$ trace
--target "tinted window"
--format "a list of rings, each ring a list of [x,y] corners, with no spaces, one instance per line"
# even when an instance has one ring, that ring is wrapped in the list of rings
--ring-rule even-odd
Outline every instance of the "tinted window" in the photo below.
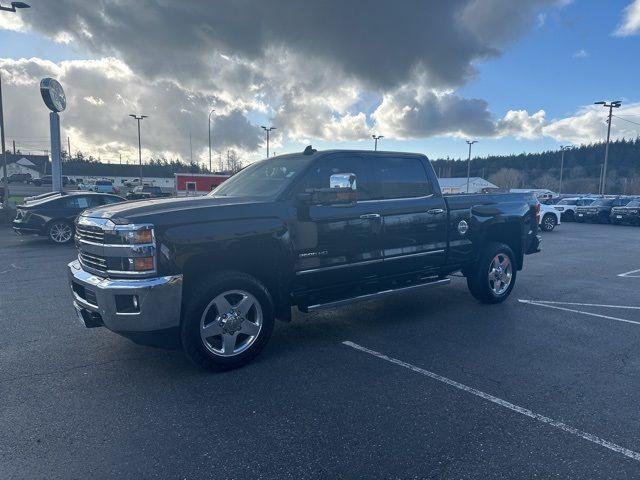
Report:
[[[395,157],[373,157],[374,173],[374,187],[376,194],[385,199],[400,198],[406,198],[426,196],[433,193],[427,174],[421,161],[417,158]]]
[[[575,205],[577,204],[577,200],[570,200],[564,199],[559,202],[558,201],[558,205]]]
[[[64,200],[66,208],[79,209],[84,209],[97,206],[102,205],[102,200],[101,202],[100,196],[91,196],[87,197],[83,196],[76,196],[70,197]]]
[[[102,197],[102,199],[104,204],[108,204],[117,203],[122,201],[120,198],[116,197],[104,196],[106,197]]]
[[[334,157],[324,158],[317,162],[311,170],[307,172],[298,189],[299,192],[310,192],[317,189],[330,187],[330,179],[331,175],[339,173],[352,173],[356,175],[356,180],[357,196],[358,200],[367,200],[372,198],[370,185],[368,179],[367,171],[364,167],[364,160],[360,157],[346,157],[336,156]]]

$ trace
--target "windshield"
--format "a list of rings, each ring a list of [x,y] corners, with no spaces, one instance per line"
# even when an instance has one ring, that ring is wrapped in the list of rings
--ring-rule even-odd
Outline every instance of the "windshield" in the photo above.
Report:
[[[640,207],[640,201],[636,200],[637,201],[633,201],[628,204],[627,203],[627,207],[636,208]]]
[[[247,196],[269,198],[274,198],[282,192],[291,182],[311,161],[311,157],[278,157],[257,162],[239,172],[227,180],[208,195],[214,197],[224,197]]]

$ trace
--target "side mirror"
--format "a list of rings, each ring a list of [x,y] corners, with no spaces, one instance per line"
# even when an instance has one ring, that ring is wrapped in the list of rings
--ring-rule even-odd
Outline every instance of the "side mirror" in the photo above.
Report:
[[[351,206],[357,202],[357,186],[356,175],[352,173],[340,173],[331,175],[329,188],[316,189],[313,193],[313,202],[320,205]]]

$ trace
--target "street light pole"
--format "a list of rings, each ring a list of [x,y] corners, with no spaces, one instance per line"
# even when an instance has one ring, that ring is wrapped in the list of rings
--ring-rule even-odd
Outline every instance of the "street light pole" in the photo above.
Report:
[[[130,114],[129,116],[133,118],[137,121],[138,136],[139,152],[139,164],[140,170],[139,185],[143,184],[142,178],[143,180],[141,149],[141,132],[140,121],[143,119],[149,117],[145,115],[142,115],[138,116],[134,114]]]
[[[608,158],[609,145],[610,141],[610,136],[612,117],[612,112],[613,108],[620,108],[622,101],[615,101],[608,103],[604,101],[594,102],[594,104],[598,105],[602,105],[606,108],[609,108],[608,120],[607,137],[605,149],[605,154],[603,170],[602,177],[602,181],[601,194],[604,195],[606,194],[606,178]]]
[[[266,142],[267,153],[266,158],[269,158],[269,149],[270,133],[271,131],[276,129],[276,127],[271,127],[267,128],[266,126],[261,126],[262,129],[265,130],[266,134],[266,138],[267,144]]]
[[[385,137],[381,135],[375,136],[377,135],[373,134],[372,137],[374,140],[374,151],[377,151],[377,144],[379,139],[383,138]]]
[[[565,150],[569,149],[572,147],[570,146],[565,146],[561,145],[560,147],[561,151],[561,166],[560,170],[559,189],[558,194],[561,195],[562,193],[563,176],[564,162],[564,156]]]
[[[209,160],[209,168],[210,174],[212,171],[212,160],[211,139],[211,115],[216,111],[213,109],[209,112],[208,119],[208,138]]]
[[[3,112],[2,95],[2,80],[0,76],[0,140],[1,153],[3,157],[3,190],[4,194],[1,200],[5,209],[9,208],[8,207],[9,192],[8,187],[7,160],[5,145],[5,128]],[[30,6],[23,2],[11,2],[11,7],[4,7],[0,4],[0,11],[16,12],[16,9],[30,8]]]
[[[2,80],[0,76],[0,123],[1,151],[3,158],[3,196],[2,201],[5,209],[8,208],[8,200],[9,196],[8,187],[7,159],[5,144],[5,130],[3,113],[2,94]]]
[[[467,178],[466,191],[467,195],[469,192],[470,174],[470,170],[471,150],[471,146],[479,141],[475,140],[472,141],[468,140],[467,140],[466,143],[468,144],[469,148],[468,158],[467,167]]]

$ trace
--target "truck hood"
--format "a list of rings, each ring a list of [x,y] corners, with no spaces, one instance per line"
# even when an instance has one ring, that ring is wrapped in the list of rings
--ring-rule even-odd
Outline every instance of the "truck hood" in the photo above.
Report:
[[[94,218],[119,218],[131,220],[152,216],[156,217],[173,213],[206,208],[237,205],[242,205],[264,203],[264,200],[253,197],[212,197],[202,197],[160,198],[128,201],[90,209],[84,211],[82,215]]]

